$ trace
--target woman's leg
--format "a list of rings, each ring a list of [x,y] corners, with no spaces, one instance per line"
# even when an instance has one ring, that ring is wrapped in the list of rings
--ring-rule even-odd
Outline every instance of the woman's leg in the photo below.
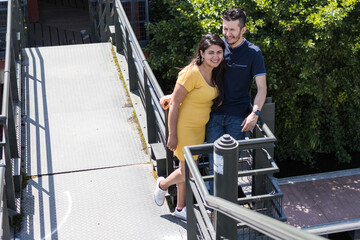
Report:
[[[171,185],[178,184],[184,182],[185,182],[185,171],[184,173],[185,165],[185,161],[179,161],[179,168],[174,171],[165,179],[160,182],[160,188],[164,190],[167,190]]]
[[[173,172],[165,179],[160,182],[160,188],[164,190],[168,189],[168,187],[174,184],[177,184],[177,209],[181,210],[186,204],[186,194],[185,173],[185,161],[179,161],[179,168],[177,169]]]
[[[183,174],[182,173],[183,178],[183,182],[181,182],[177,183],[177,206],[176,206],[178,210],[184,209],[183,208],[186,204],[186,191],[185,174],[185,161],[180,161],[179,166],[180,169],[181,167]]]

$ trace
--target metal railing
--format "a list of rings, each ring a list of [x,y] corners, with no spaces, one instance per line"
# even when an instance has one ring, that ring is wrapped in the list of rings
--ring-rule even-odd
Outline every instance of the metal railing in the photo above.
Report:
[[[110,37],[110,31],[109,26],[114,24],[113,23],[113,16],[114,14],[113,1],[105,0],[89,0],[88,3],[89,3],[90,25],[90,35],[93,42],[107,42]]]
[[[270,156],[269,159],[269,164],[266,168],[239,171],[237,175],[232,177],[237,178],[246,176],[265,175],[268,179],[271,187],[267,194],[246,196],[238,198],[236,203],[209,194],[205,181],[213,180],[214,176],[202,176],[196,163],[193,159],[193,155],[209,153],[213,151],[213,144],[204,144],[202,145],[190,146],[184,147],[186,167],[185,171],[186,177],[186,195],[187,217],[187,229],[188,239],[223,239],[216,230],[217,224],[224,224],[215,220],[215,227],[209,215],[212,211],[219,212],[237,221],[237,239],[300,239],[324,239],[317,236],[293,227],[275,219],[283,220],[284,218],[281,207],[281,199],[282,195],[276,183],[272,177],[272,173],[276,172],[278,168]],[[263,148],[272,146],[276,140],[272,133],[265,123],[261,123],[257,125],[265,135],[261,138],[242,140],[238,141],[239,145],[238,150],[246,151],[247,150],[262,149],[266,155],[267,153]],[[261,202],[261,209],[257,205]],[[189,176],[191,171],[192,177]]]
[[[151,147],[151,154],[155,155],[156,149],[166,156],[166,160],[157,163],[157,169],[167,175],[173,171],[173,156],[171,151],[166,148],[167,130],[166,126],[167,118],[167,114],[162,108],[159,103],[159,99],[164,96],[163,92],[156,79],[150,67],[134,32],[133,27],[129,20],[120,0],[90,0],[89,5],[93,34],[91,33],[97,41],[102,42],[109,41],[110,37],[115,44],[117,52],[124,54],[128,64],[129,86],[129,90],[140,97],[142,105],[146,112],[147,133],[143,135],[147,135],[147,142]],[[114,26],[111,25],[113,22]]]
[[[21,158],[19,157],[18,140],[16,131],[15,118],[16,120],[15,103],[19,103],[19,89],[16,71],[20,64],[20,50],[26,43],[24,35],[23,20],[22,11],[18,0],[9,0],[7,10],[7,23],[5,57],[4,79],[2,85],[1,113],[0,117],[1,133],[1,140],[0,144],[1,148],[0,173],[0,191],[2,202],[2,210],[0,220],[2,239],[10,239],[9,218],[7,217],[18,213],[15,198],[15,192],[21,191],[21,181],[14,185],[14,178],[15,166],[21,166]],[[21,180],[21,174],[19,171],[18,176]]]
[[[198,166],[192,161],[186,161],[187,205],[190,211],[187,223],[188,239],[196,239],[199,231],[204,239],[216,239],[214,228],[205,209],[211,208],[239,221],[239,227],[242,231],[244,238],[255,235],[263,234],[273,239],[323,239],[285,224],[275,219],[285,220],[282,210],[282,194],[271,174],[279,170],[274,161],[264,148],[272,148],[276,139],[266,124],[259,122],[257,126],[264,135],[262,138],[256,138],[239,141],[241,150],[256,149],[250,154],[252,158],[260,152],[265,156],[261,159],[260,169],[250,169],[239,173],[237,177],[250,177],[255,182],[263,181],[259,191],[253,191],[252,195],[244,198],[239,198],[236,204],[213,196],[209,194],[204,182],[211,180],[214,176],[201,176]],[[115,29],[111,30],[112,26],[106,24],[101,26],[97,31],[102,31],[99,36],[109,33],[102,41],[108,41],[111,36],[118,52],[124,53],[128,65],[129,85],[130,91],[138,94],[146,112],[147,128],[147,140],[151,148],[157,144],[166,154],[166,176],[172,171],[173,163],[173,154],[166,148],[167,130],[167,114],[160,105],[159,99],[164,95],[145,57],[130,23],[123,8],[120,0],[113,0],[113,9],[107,11],[113,12]],[[192,159],[192,155],[195,155],[212,152],[214,144],[205,144],[201,145],[185,147],[186,159]],[[241,207],[245,203],[251,203],[252,210]],[[189,168],[194,177],[189,179]],[[193,195],[198,203],[193,204]],[[103,18],[107,17],[102,13],[98,13]]]
[[[129,84],[130,91],[137,93],[141,100],[143,106],[146,112],[147,134],[147,142],[151,147],[151,154],[154,155],[157,148],[162,152],[161,155],[166,155],[166,160],[157,163],[158,174],[160,168],[164,169],[163,173],[167,175],[173,171],[173,156],[171,151],[166,148],[167,130],[166,126],[167,120],[167,113],[162,108],[159,102],[159,100],[164,94],[153,73],[145,57],[143,52],[125,12],[123,8],[120,0],[114,1],[115,7],[114,15],[115,35],[116,50],[124,54],[128,64]]]
[[[143,105],[146,110],[147,120],[147,126],[156,126],[147,128],[148,143],[155,143],[159,141],[166,143],[165,118],[165,113],[159,103],[159,99],[164,95],[162,90],[157,81],[150,67],[138,42],[134,32],[123,8],[120,0],[115,0],[115,19],[116,47],[119,52],[123,51],[128,63],[129,79],[129,83],[130,91],[137,91],[141,99]]]

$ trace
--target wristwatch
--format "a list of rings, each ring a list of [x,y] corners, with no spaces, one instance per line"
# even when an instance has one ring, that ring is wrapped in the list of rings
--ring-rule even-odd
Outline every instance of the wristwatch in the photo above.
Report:
[[[254,113],[258,116],[260,116],[260,110],[257,110],[252,112]]]

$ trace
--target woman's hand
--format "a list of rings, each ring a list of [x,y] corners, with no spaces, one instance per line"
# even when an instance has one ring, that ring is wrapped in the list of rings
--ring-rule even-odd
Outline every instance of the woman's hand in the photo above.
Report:
[[[171,135],[168,136],[167,146],[171,151],[175,151],[177,146],[177,136]]]
[[[168,94],[170,95],[165,95],[161,98],[160,99],[160,103],[162,107],[164,110],[168,109],[170,105],[169,104],[172,97],[172,94]]]

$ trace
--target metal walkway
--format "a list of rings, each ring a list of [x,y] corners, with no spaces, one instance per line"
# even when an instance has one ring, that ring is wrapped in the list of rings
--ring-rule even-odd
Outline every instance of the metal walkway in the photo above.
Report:
[[[126,94],[115,65],[110,43],[31,48],[23,49],[24,61],[22,72],[22,80],[25,102],[25,122],[26,134],[24,156],[26,175],[32,176],[23,192],[22,206],[23,214],[21,229],[16,234],[17,239],[186,239],[186,224],[174,218],[166,205],[159,207],[155,206],[152,195],[155,184],[149,157],[142,149],[137,127],[132,118],[133,108],[127,103]]]

